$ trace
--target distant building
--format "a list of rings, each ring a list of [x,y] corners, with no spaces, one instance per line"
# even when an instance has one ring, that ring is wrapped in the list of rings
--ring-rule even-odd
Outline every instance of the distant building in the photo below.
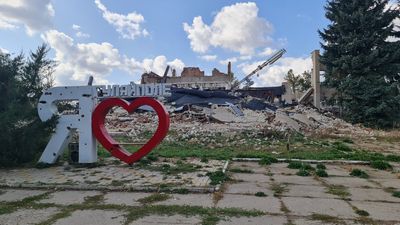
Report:
[[[172,72],[172,76],[163,77],[153,72],[146,73],[142,74],[141,84],[162,83],[165,78],[165,82],[174,86],[181,88],[193,88],[205,90],[227,90],[231,89],[231,85],[233,80],[233,74],[231,71],[231,64],[229,61],[228,65],[228,69],[227,73],[220,72],[218,69],[214,68],[211,76],[206,76],[204,72],[197,67],[185,67],[182,72],[180,76],[176,76],[176,72],[174,69]]]

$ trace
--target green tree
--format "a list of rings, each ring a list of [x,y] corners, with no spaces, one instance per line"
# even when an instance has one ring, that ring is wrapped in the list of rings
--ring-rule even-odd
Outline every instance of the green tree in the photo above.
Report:
[[[296,89],[297,91],[300,84],[300,81],[301,77],[297,75],[294,74],[292,69],[290,69],[287,73],[287,74],[284,78],[284,79],[290,86],[294,94],[295,92],[296,94]]]
[[[311,88],[311,72],[309,71],[304,71],[301,75],[299,82],[299,90],[303,92],[306,91],[310,88]]]
[[[29,58],[27,59],[21,54],[13,58],[8,54],[4,54],[0,53],[0,126],[2,129],[0,136],[1,149],[0,147],[0,167],[15,166],[35,160],[44,149],[55,125],[55,119],[44,123],[40,120],[37,114],[37,106],[39,98],[43,90],[51,85],[52,74],[55,63],[45,58],[48,51],[47,45],[42,45],[36,51],[31,53]]]
[[[321,60],[326,67],[325,79],[328,85],[337,89],[345,119],[354,123],[363,123],[368,126],[390,127],[400,122],[400,96],[399,92],[400,70],[400,39],[400,32],[395,30],[393,21],[400,16],[400,7],[388,9],[388,0],[330,0],[326,7],[326,16],[331,22],[328,27],[319,33],[323,40],[322,46],[324,50]]]

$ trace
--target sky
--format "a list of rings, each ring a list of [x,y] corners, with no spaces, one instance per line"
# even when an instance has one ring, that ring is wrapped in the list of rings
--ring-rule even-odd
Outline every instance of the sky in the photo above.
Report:
[[[254,78],[255,86],[271,86],[280,85],[287,71],[292,68],[297,75],[311,68],[310,52],[320,48],[320,38],[317,31],[325,28],[330,22],[324,17],[326,0],[262,0],[256,1],[208,0],[80,0],[0,0],[0,51],[15,55],[21,52],[27,54],[46,42],[50,48],[49,58],[56,60],[58,64],[54,74],[57,85],[86,85],[89,76],[94,75],[94,84],[126,84],[132,81],[139,82],[142,73],[152,71],[162,75],[167,65],[176,69],[179,75],[184,67],[198,67],[209,75],[214,67],[226,73],[228,60],[232,62],[232,68],[236,77],[240,79],[253,70],[276,51],[284,47],[288,51],[277,63],[261,72]]]

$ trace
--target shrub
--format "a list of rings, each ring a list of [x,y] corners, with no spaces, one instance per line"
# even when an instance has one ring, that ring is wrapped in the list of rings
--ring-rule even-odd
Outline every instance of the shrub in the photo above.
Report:
[[[301,176],[310,176],[310,173],[306,170],[302,168],[296,173],[296,175]]]
[[[374,168],[381,170],[385,170],[392,169],[392,166],[388,163],[384,161],[376,160],[378,161],[372,161],[370,165],[373,169]]]
[[[316,171],[316,175],[320,177],[328,177],[328,174],[325,170],[319,169]]]
[[[256,194],[255,192],[255,196],[260,197],[266,197],[267,195],[263,192],[257,192]]]
[[[296,161],[291,161],[290,163],[289,161],[288,168],[293,169],[298,169],[302,168],[303,164],[302,162]]]
[[[369,176],[365,171],[358,169],[353,169],[350,174],[352,176],[354,176],[366,179],[367,178],[369,178]]]
[[[277,163],[278,161],[276,158],[272,157],[263,157],[259,162],[260,165],[269,165],[273,163]]]
[[[320,163],[319,162],[316,166],[317,169],[325,170],[326,168],[326,166],[324,164]]]

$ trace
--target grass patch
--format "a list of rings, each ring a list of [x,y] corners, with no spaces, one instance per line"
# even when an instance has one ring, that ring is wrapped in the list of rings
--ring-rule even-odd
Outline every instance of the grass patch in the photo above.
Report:
[[[237,168],[238,167],[229,169],[230,172],[239,173],[253,173],[255,172],[249,169]]]
[[[260,197],[267,197],[267,195],[263,192],[257,192],[256,191],[255,196]]]
[[[91,196],[86,196],[84,199],[84,204],[98,204],[104,202],[104,194],[99,195]]]
[[[328,185],[328,189],[327,193],[332,194],[338,196],[342,198],[346,198],[350,196],[351,195],[348,191],[347,188],[342,185],[330,185],[329,187]]]
[[[270,187],[270,189],[274,192],[274,196],[279,196],[283,193],[287,191],[286,186],[285,186],[281,184],[273,183]]]
[[[369,216],[369,213],[367,211],[358,209],[354,211],[356,212],[355,213],[361,216]]]
[[[296,173],[296,175],[301,176],[310,176],[310,172],[302,168]]]
[[[325,170],[326,168],[326,166],[324,164],[320,163],[319,162],[316,166],[317,169]]]
[[[327,172],[325,170],[321,169],[317,169],[316,173],[315,174],[319,177],[328,177],[329,176]]]
[[[384,161],[378,160],[374,161],[373,160],[370,164],[371,167],[376,169],[383,170],[387,170],[392,169],[392,166],[388,163]]]
[[[315,214],[315,213],[311,215],[311,219],[314,220],[316,220],[321,221],[325,223],[340,224],[345,224],[340,218],[331,216],[330,215],[320,214]]]
[[[259,165],[271,165],[272,163],[276,163],[279,161],[276,158],[272,157],[265,157],[261,158],[259,162],[258,161]]]
[[[212,172],[208,172],[206,175],[210,178],[211,182],[209,183],[212,185],[216,185],[221,184],[226,181],[230,180],[229,176],[224,173],[223,172],[219,170],[219,171]]]
[[[400,198],[400,191],[394,191],[392,194],[393,198],[394,197]]]
[[[360,169],[352,169],[352,171],[350,173],[351,177],[352,176],[358,177],[366,179],[369,178],[369,175],[364,171]]]
[[[164,201],[169,199],[172,197],[169,195],[160,193],[156,193],[149,196],[136,200],[142,204],[152,204],[152,203]]]
[[[298,161],[293,161],[289,162],[289,163],[287,167],[291,169],[298,169],[302,168],[303,164],[302,162]]]

